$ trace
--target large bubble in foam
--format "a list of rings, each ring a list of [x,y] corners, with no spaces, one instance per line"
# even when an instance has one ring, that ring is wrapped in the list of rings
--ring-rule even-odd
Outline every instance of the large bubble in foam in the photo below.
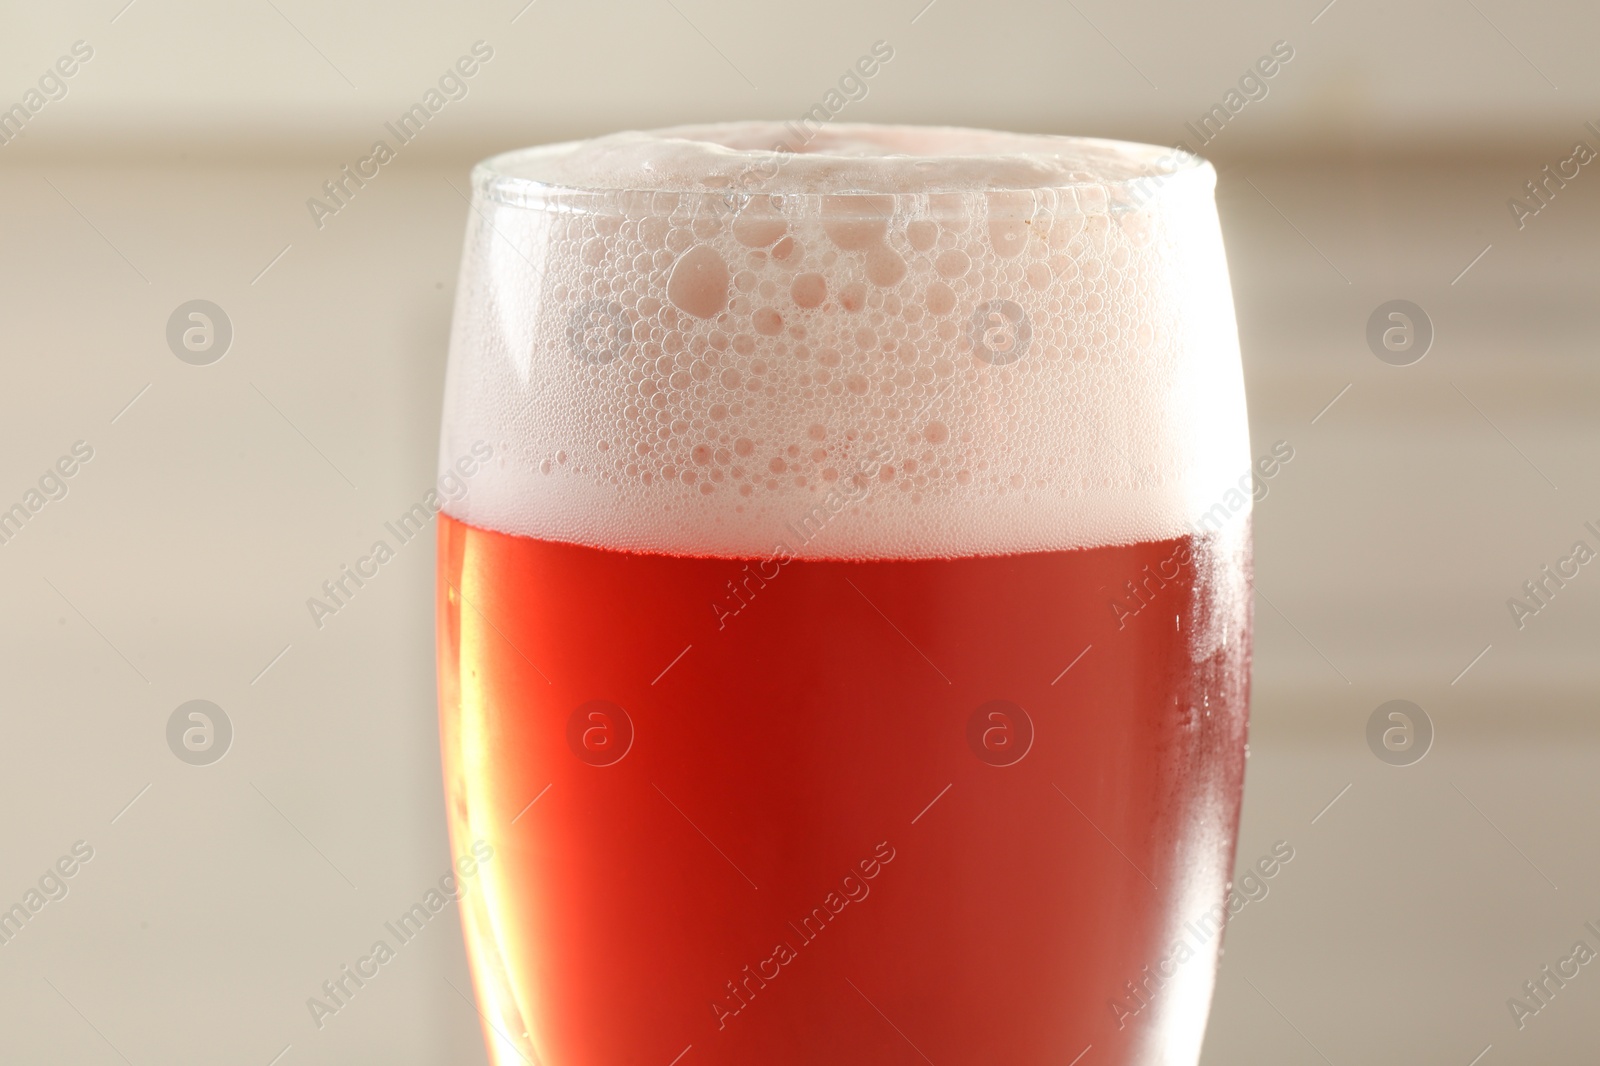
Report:
[[[815,134],[799,153],[771,149],[797,140],[789,126],[752,123],[627,134],[511,153],[477,167],[452,335],[441,450],[441,470],[483,439],[496,455],[449,513],[477,525],[523,535],[619,548],[714,555],[884,558],[986,554],[1122,543],[1182,535],[1249,472],[1247,430],[1235,324],[1209,166],[1191,156],[1115,142],[964,130],[839,126]]]

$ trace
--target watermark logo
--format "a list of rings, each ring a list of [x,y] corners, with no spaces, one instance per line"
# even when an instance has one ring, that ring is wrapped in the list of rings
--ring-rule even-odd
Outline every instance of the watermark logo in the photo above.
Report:
[[[469,853],[463,853],[415,903],[383,926],[387,935],[374,941],[369,952],[356,958],[354,964],[344,963],[335,975],[321,984],[320,995],[309,996],[305,1002],[311,1022],[316,1029],[323,1030],[327,1019],[342,1011],[366,984],[376,978],[402,947],[419,937],[434,917],[444,912],[450,903],[458,903],[470,891],[481,866],[487,864],[494,855],[493,847],[481,839],[473,842]]]
[[[1595,550],[1585,539],[1576,540],[1569,555],[1557,557],[1553,565],[1548,564],[1541,567],[1534,579],[1524,582],[1522,590],[1526,598],[1510,597],[1507,601],[1507,606],[1514,624],[1519,631],[1525,628],[1527,619],[1540,613],[1561,590],[1580,573],[1583,566],[1597,557]],[[1584,529],[1600,539],[1600,531],[1593,522],[1585,522]]]
[[[999,366],[1009,365],[1018,361],[1026,354],[1031,342],[1031,325],[1025,310],[1012,300],[995,299],[986,301],[977,307],[970,321],[970,331],[975,356],[984,362]]]
[[[28,888],[19,900],[8,908],[0,902],[0,946],[6,945],[19,934],[46,905],[65,899],[71,890],[68,883],[95,854],[92,846],[81,839],[73,844],[68,854],[64,854],[37,879],[36,883]]]
[[[1535,216],[1552,203],[1557,194],[1580,175],[1582,168],[1599,157],[1594,149],[1586,140],[1575,141],[1570,155],[1554,164],[1546,164],[1535,178],[1524,183],[1527,200],[1511,197],[1505,202],[1519,232],[1526,227],[1528,219]],[[1585,131],[1600,137],[1600,128],[1592,121],[1585,123]]]
[[[844,477],[804,514],[785,523],[785,529],[795,536],[797,545],[803,546],[819,535],[833,520],[870,494],[880,469],[893,457],[893,450],[880,442],[871,446],[856,460],[854,474]],[[782,569],[797,558],[797,549],[784,540],[779,540],[770,555],[757,561],[754,568],[747,562],[742,565],[740,574],[725,583],[729,594],[710,604],[720,632],[726,628],[728,619],[736,617],[752,604],[757,594],[782,573]]]
[[[181,304],[170,314],[166,327],[166,337],[169,348],[179,359],[192,365],[205,366],[219,361],[229,350],[234,335],[230,318],[220,306],[209,300],[195,299]]]
[[[1377,707],[1369,717],[1366,729],[1367,743],[1373,754],[1386,763],[1397,766],[1408,766],[1420,761],[1431,747],[1434,731],[1431,719],[1421,707],[1407,700],[1391,700]]]
[[[850,104],[865,99],[871,89],[868,84],[893,58],[896,52],[890,43],[880,39],[872,44],[869,53],[861,55],[853,66],[845,70],[838,80],[836,89],[829,89],[823,97],[795,121],[785,122],[785,136],[771,146],[771,154],[764,162],[744,167],[734,178],[738,188],[728,188],[719,199],[709,204],[717,215],[739,211],[747,204],[752,194],[777,178],[787,161],[801,151]]]
[[[1135,979],[1127,981],[1122,992],[1109,1000],[1109,1006],[1120,1030],[1154,1003],[1180,968],[1198,956],[1210,966],[1216,957],[1212,948],[1227,925],[1249,905],[1263,901],[1270,893],[1270,882],[1295,856],[1295,850],[1287,840],[1279,840],[1235,881],[1230,883],[1225,898],[1187,921],[1159,960],[1143,967]]]
[[[1247,68],[1237,81],[1237,88],[1229,90],[1219,103],[1215,104],[1195,121],[1185,123],[1186,128],[1195,135],[1202,148],[1217,137],[1231,120],[1244,110],[1249,103],[1263,100],[1270,94],[1270,82],[1295,56],[1295,50],[1289,42],[1280,39],[1274,43],[1269,53],[1261,55],[1254,65]]]
[[[197,766],[209,765],[219,760],[227,753],[233,738],[233,729],[230,718],[220,706],[208,700],[196,699],[185,702],[175,709],[167,720],[166,736],[169,749],[182,761]]]
[[[0,146],[5,146],[22,135],[29,122],[48,104],[66,98],[69,92],[68,82],[95,54],[92,45],[81,39],[72,44],[69,54],[62,55],[42,73],[35,86],[27,89],[19,100],[8,107],[0,102]]]
[[[304,202],[316,230],[324,229],[328,218],[340,213],[353,202],[354,198],[396,158],[400,149],[418,137],[423,130],[448,104],[465,99],[470,91],[470,80],[494,57],[494,49],[484,40],[473,42],[469,54],[463,54],[408,108],[393,121],[384,123],[384,130],[395,139],[393,146],[384,137],[374,141],[368,154],[352,164],[344,164],[334,176],[323,183],[321,191],[325,198],[311,197]]]
[[[827,893],[822,902],[796,921],[791,920],[787,926],[796,935],[791,939],[786,931],[769,954],[758,959],[754,966],[746,965],[725,984],[726,994],[720,993],[708,1003],[719,1032],[727,1029],[728,1022],[753,1004],[754,999],[784,972],[785,968],[801,957],[801,952],[819,938],[826,928],[837,922],[850,904],[863,902],[871,894],[871,882],[895,859],[897,852],[887,840],[876,845],[871,856],[860,860]]]
[[[969,718],[966,731],[969,747],[978,758],[991,766],[1004,767],[1018,763],[1027,755],[1033,743],[1035,732],[1033,723],[1027,711],[1012,701],[997,699],[981,704]]]
[[[591,700],[579,706],[569,717],[567,725],[567,736],[569,747],[580,760],[592,766],[602,767],[613,765],[622,760],[630,750],[634,739],[634,726],[626,710],[613,702],[602,700]]]
[[[1521,990],[1525,998],[1508,997],[1506,1004],[1511,1018],[1519,1031],[1526,1028],[1528,1019],[1541,1013],[1567,984],[1581,974],[1583,968],[1597,957],[1597,952],[1586,939],[1577,939],[1568,954],[1558,957],[1556,963],[1542,966],[1534,978],[1524,982]],[[1600,941],[1600,928],[1593,921],[1584,923],[1585,932]]]
[[[623,306],[615,301],[592,300],[574,309],[568,321],[567,330],[568,346],[573,355],[591,364],[604,365],[624,354],[632,340],[632,325]]]
[[[1433,325],[1428,315],[1419,305],[1407,300],[1391,300],[1377,307],[1369,317],[1366,327],[1366,338],[1369,348],[1381,361],[1394,366],[1408,366],[1420,361],[1429,351],[1434,335]]]
[[[323,582],[321,589],[323,596],[307,597],[306,606],[312,623],[319,631],[324,627],[326,618],[336,615],[351,604],[356,594],[381,572],[385,565],[396,557],[399,549],[419,537],[433,518],[442,510],[445,501],[460,502],[469,492],[468,481],[494,457],[493,447],[479,439],[437,478],[434,488],[426,492],[420,500],[393,520],[384,522],[384,528],[394,539],[393,546],[386,537],[376,538],[367,554],[357,557],[353,564],[343,564],[335,577]]]
[[[70,487],[68,482],[94,455],[94,448],[82,439],[72,445],[69,453],[61,455],[52,466],[46,468],[34,487],[25,491],[17,502],[8,507],[0,502],[0,545],[7,544],[20,533],[23,527],[48,504],[66,498]]]

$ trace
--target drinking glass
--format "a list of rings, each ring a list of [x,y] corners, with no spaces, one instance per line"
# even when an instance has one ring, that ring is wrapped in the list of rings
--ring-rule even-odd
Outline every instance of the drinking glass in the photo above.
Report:
[[[1182,152],[1116,142],[951,129],[734,124],[626,135],[502,154],[475,168],[448,367],[439,468],[464,487],[439,518],[437,603],[442,754],[452,847],[481,859],[462,881],[462,920],[486,1040],[496,1065],[1072,1064],[1194,1063],[1198,1058],[1226,916],[1244,769],[1250,630],[1250,458],[1236,330],[1209,164]]]

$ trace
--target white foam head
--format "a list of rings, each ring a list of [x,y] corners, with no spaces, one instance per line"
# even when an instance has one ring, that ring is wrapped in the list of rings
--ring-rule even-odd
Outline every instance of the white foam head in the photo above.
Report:
[[[800,136],[793,124],[746,123],[634,133],[507,153],[477,167],[451,341],[440,458],[442,471],[483,440],[495,454],[448,513],[471,524],[521,535],[623,549],[709,555],[875,558],[993,554],[1125,543],[1183,535],[1249,472],[1247,429],[1236,330],[1209,165],[1186,153],[1117,142],[953,129],[837,125]]]

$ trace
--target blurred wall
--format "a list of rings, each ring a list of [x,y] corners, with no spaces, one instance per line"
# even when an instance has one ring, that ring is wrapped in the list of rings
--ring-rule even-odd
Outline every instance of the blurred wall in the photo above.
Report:
[[[29,146],[39,151],[282,154],[360,149],[481,38],[496,56],[420,142],[418,152],[526,143],[628,127],[751,116],[793,117],[813,106],[875,39],[891,43],[896,58],[840,118],[1002,126],[1172,142],[1227,94],[1278,40],[1293,48],[1293,60],[1236,117],[1206,154],[1363,149],[1408,152],[1475,149],[1503,140],[1566,144],[1587,119],[1600,118],[1600,75],[1590,53],[1600,31],[1600,8],[1567,0],[1423,0],[1394,5],[1352,0],[1113,3],[1102,0],[1035,0],[998,4],[962,0],[735,4],[724,0],[512,0],[442,4],[260,0],[232,5],[186,0],[72,0],[47,6],[11,4],[0,40],[1,100],[15,100],[78,39],[93,46],[94,57],[29,127]]]

